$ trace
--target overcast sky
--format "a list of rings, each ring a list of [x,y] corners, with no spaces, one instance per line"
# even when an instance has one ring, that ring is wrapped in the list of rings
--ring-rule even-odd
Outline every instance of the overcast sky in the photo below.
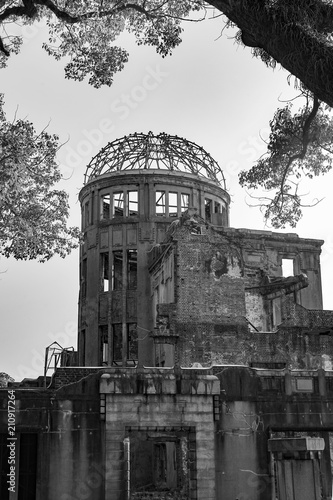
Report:
[[[286,71],[267,69],[262,62],[252,58],[249,50],[237,46],[228,31],[221,36],[222,18],[212,21],[186,24],[182,43],[171,56],[163,59],[151,48],[137,47],[130,36],[125,36],[123,41],[130,52],[130,59],[124,71],[116,76],[113,87],[95,90],[87,84],[65,80],[62,61],[56,62],[40,48],[46,34],[42,27],[32,27],[24,31],[25,43],[19,56],[13,56],[7,69],[1,70],[0,89],[5,95],[7,119],[12,119],[16,111],[18,117],[31,120],[39,131],[49,124],[49,132],[59,134],[64,145],[59,152],[59,162],[66,180],[60,185],[70,193],[71,213],[70,225],[80,225],[80,211],[78,194],[83,184],[84,171],[91,158],[107,143],[125,135],[136,132],[164,132],[184,137],[198,144],[211,154],[224,170],[231,199],[231,226],[271,230],[265,225],[259,208],[248,208],[246,192],[238,186],[238,172],[249,167],[265,150],[265,145],[259,136],[267,137],[268,123],[277,107],[283,106],[280,101],[296,96],[294,88],[288,85]],[[33,262],[17,262],[11,259],[0,258],[0,311],[1,331],[0,369],[17,379],[43,375],[45,347],[55,340],[65,347],[76,346],[78,288],[78,252],[74,251],[70,257],[63,259],[55,257],[45,264]],[[333,239],[331,218],[333,201],[330,195],[333,173],[302,186],[302,192],[311,192],[307,200],[325,198],[316,208],[307,209],[302,220],[296,229],[287,228],[285,232],[295,232],[302,236],[326,240],[322,256],[322,274],[325,309],[333,309],[333,293],[330,283],[333,267]]]

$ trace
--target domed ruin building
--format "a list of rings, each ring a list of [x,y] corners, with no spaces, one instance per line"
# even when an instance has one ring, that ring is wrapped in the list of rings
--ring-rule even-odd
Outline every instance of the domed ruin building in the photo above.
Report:
[[[333,446],[333,311],[323,311],[320,269],[321,240],[300,238],[295,234],[232,228],[229,224],[229,197],[221,168],[202,147],[176,136],[150,133],[129,135],[108,144],[88,165],[80,195],[84,240],[80,250],[80,274],[78,348],[67,349],[54,343],[46,349],[45,372],[37,379],[10,383],[0,390],[2,405],[0,428],[0,500],[167,500],[313,500],[332,499],[331,450]],[[15,461],[16,493],[8,491],[8,481],[11,437],[8,433],[8,391],[15,391],[16,405]],[[51,378],[48,368],[56,364]]]

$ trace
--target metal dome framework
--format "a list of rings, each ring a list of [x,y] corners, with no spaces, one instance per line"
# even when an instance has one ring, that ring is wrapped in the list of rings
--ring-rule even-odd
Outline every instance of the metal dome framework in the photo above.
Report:
[[[87,167],[84,178],[85,184],[101,175],[118,171],[136,169],[159,169],[186,172],[210,179],[226,189],[225,177],[222,170],[216,161],[201,147],[192,142],[177,136],[173,136],[163,133],[155,135],[150,131],[148,134],[136,133],[116,140],[106,145],[91,161]]]

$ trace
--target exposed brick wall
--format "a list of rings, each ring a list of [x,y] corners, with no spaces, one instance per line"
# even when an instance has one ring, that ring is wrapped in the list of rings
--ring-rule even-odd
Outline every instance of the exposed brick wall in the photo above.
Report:
[[[283,327],[288,327],[299,326],[309,330],[312,329],[325,329],[329,330],[333,325],[333,311],[309,310],[295,303],[292,297],[287,296],[282,303],[283,323]]]
[[[245,301],[243,273],[240,255],[236,248],[215,245],[199,236],[198,240],[179,241],[177,252],[177,317],[174,328],[179,335],[176,350],[178,363],[182,366],[189,366],[196,362],[200,363],[204,366],[208,366],[217,361],[221,363],[223,358],[227,361],[233,348],[231,345],[227,355],[223,336],[231,333],[237,337],[240,331],[246,329],[245,316]]]
[[[333,324],[333,312],[307,309],[295,303],[294,294],[290,284],[293,279],[285,280],[286,291],[283,287],[281,261],[287,256],[294,256],[296,271],[319,270],[319,252],[322,241],[301,239],[296,235],[283,235],[275,233],[227,228],[217,232],[202,223],[200,234],[193,234],[189,226],[184,224],[179,226],[168,240],[174,249],[175,261],[175,279],[176,285],[172,312],[167,310],[168,304],[159,307],[159,315],[167,317],[168,330],[173,336],[175,344],[175,363],[181,366],[191,366],[197,362],[207,367],[213,364],[239,364],[264,363],[292,368],[324,368],[329,369],[333,367],[333,337],[329,333]],[[155,273],[163,267],[163,251],[159,249],[159,264],[152,264]],[[273,327],[273,309],[272,300],[277,298],[281,303],[274,302],[277,309]],[[164,342],[155,331],[155,341]],[[322,332],[327,328],[326,335],[318,335]],[[317,281],[312,286],[318,287]],[[305,284],[299,280],[301,287]]]
[[[306,334],[301,334],[300,330],[296,329],[292,332],[288,330],[276,332],[245,332],[240,329],[236,330],[229,325],[223,333],[224,325],[202,324],[181,324],[177,323],[175,329],[181,333],[177,342],[178,362],[180,366],[190,366],[197,361],[206,367],[216,364],[241,364],[248,365],[254,362],[269,365],[280,365],[292,369],[314,369],[323,368],[329,370],[333,369],[333,339],[330,335]]]
[[[328,361],[333,358],[333,338],[330,336],[324,336],[317,334],[302,334],[301,330],[295,329],[295,331],[286,330],[282,330],[275,333],[252,333],[249,345],[249,359],[252,361],[261,361],[277,363],[284,362],[286,367],[292,369],[314,369],[321,368],[332,369],[332,364]]]
[[[98,373],[103,371],[103,368],[76,367],[59,367],[56,371],[53,377],[52,383],[52,387],[56,389],[68,387],[83,381],[87,381],[95,377]]]
[[[241,323],[226,323],[222,324],[206,323],[180,323],[176,322],[175,328],[179,333],[179,337],[177,343],[177,359],[180,366],[189,366],[197,362],[207,367],[215,364],[244,363],[247,356],[247,352],[248,348],[246,338],[241,332],[246,329],[246,325]]]
[[[246,312],[246,316],[250,324],[250,329],[256,328],[260,331],[264,331],[267,327],[267,323],[265,307],[264,299],[262,295],[257,292],[254,291],[245,293]]]

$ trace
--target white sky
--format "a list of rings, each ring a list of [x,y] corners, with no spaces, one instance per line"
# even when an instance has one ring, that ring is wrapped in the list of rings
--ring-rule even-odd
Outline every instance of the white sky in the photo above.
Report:
[[[12,119],[17,108],[17,116],[32,121],[38,131],[50,123],[48,131],[60,134],[61,140],[66,143],[59,152],[59,160],[63,173],[69,180],[62,182],[62,187],[70,193],[71,213],[70,225],[80,225],[80,209],[77,196],[82,186],[85,168],[91,158],[107,143],[125,135],[136,132],[165,132],[187,138],[205,148],[223,168],[232,199],[231,210],[231,226],[271,230],[265,226],[259,208],[249,208],[246,203],[246,193],[238,185],[238,172],[250,166],[266,149],[258,134],[267,135],[268,123],[277,107],[284,105],[278,102],[292,97],[297,93],[287,83],[287,73],[280,69],[267,69],[262,62],[252,58],[250,51],[236,45],[227,30],[221,37],[222,19],[202,23],[187,23],[182,42],[171,57],[163,59],[151,48],[137,47],[128,35],[123,39],[130,52],[130,59],[124,71],[118,74],[112,87],[97,90],[83,83],[64,80],[63,61],[56,62],[40,49],[44,34],[43,29],[34,27],[25,30],[25,44],[19,56],[13,56],[7,69],[1,70],[0,91],[5,93],[7,118]],[[33,262],[17,262],[11,259],[0,258],[0,372],[4,371],[17,379],[42,375],[43,371],[45,347],[55,340],[65,347],[76,345],[78,286],[78,252],[74,251],[71,256],[64,260],[56,257],[44,265]],[[303,218],[296,229],[286,229],[285,232],[297,232],[300,236],[326,240],[322,256],[322,276],[325,309],[333,309],[333,294],[330,282],[333,265],[333,236],[329,213],[333,213],[333,201],[330,195],[333,174],[329,174],[308,185],[304,184],[303,192],[312,192],[308,199],[325,198],[319,205],[304,212]]]

